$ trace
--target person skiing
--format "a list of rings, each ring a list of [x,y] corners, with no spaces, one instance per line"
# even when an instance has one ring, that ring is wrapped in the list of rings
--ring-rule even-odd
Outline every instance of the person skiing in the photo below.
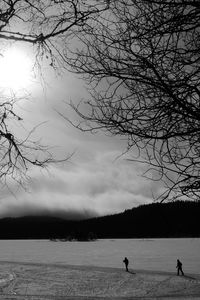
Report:
[[[177,275],[178,277],[180,273],[181,271],[181,273],[184,277],[184,273],[182,269],[182,263],[178,258],[177,260],[177,267],[176,265],[177,271]]]
[[[128,273],[128,267],[129,261],[127,257],[125,257],[123,261],[125,265],[126,270]]]

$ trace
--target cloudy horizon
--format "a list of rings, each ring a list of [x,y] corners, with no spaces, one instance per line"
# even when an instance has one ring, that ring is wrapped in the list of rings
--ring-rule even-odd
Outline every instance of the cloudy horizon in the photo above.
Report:
[[[87,92],[82,81],[73,76],[69,72],[57,78],[48,78],[47,84],[49,88],[44,92],[42,85],[33,91],[30,99],[21,104],[19,111],[20,116],[22,116],[25,123],[27,132],[39,124],[44,123],[36,129],[37,138],[41,138],[41,142],[50,147],[55,157],[59,159],[73,154],[71,158],[65,162],[52,165],[46,170],[35,168],[30,169],[29,174],[30,178],[25,185],[25,189],[14,183],[8,183],[8,187],[3,188],[0,201],[0,218],[12,216],[41,215],[61,216],[70,219],[78,219],[111,214],[118,213],[142,204],[150,203],[154,200],[153,197],[158,195],[160,191],[160,187],[158,183],[147,180],[141,176],[144,171],[143,166],[138,164],[127,161],[129,154],[121,155],[126,149],[126,140],[115,137],[108,136],[100,132],[96,134],[87,133],[83,133],[72,126],[57,113],[58,110],[72,118],[76,117],[66,103],[71,100],[76,102],[80,101],[83,97],[87,97]]]

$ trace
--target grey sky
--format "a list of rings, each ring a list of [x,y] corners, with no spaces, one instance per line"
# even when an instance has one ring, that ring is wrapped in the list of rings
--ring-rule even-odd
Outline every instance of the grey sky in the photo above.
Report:
[[[35,135],[42,138],[42,142],[53,147],[52,150],[56,157],[60,158],[74,152],[70,160],[65,163],[60,163],[57,165],[50,166],[48,170],[41,170],[37,168],[29,170],[30,179],[26,185],[26,191],[13,183],[9,185],[9,190],[4,188],[1,196],[0,205],[0,217],[7,216],[17,216],[31,214],[63,215],[69,218],[76,218],[117,213],[141,204],[152,202],[152,194],[156,195],[159,191],[159,186],[139,176],[143,173],[143,166],[131,163],[126,160],[129,154],[122,156],[121,155],[126,148],[126,141],[107,136],[101,133],[94,135],[87,133],[83,133],[74,128],[57,114],[56,110],[60,111],[74,119],[75,115],[64,102],[72,100],[76,102],[87,95],[83,82],[67,72],[59,77],[55,77],[52,73],[44,79],[47,81],[45,85],[38,85],[32,89],[32,95],[29,100],[20,102],[18,107],[19,113],[23,118],[26,126],[24,130],[28,132],[33,126],[45,121],[45,123],[38,128]],[[20,127],[16,130],[20,131]]]

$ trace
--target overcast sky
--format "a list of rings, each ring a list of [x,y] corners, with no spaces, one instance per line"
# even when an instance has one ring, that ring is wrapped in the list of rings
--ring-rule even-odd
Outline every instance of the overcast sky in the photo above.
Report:
[[[18,108],[20,116],[22,116],[26,125],[27,132],[33,127],[38,124],[45,121],[37,130],[38,137],[42,137],[42,142],[50,146],[54,147],[52,150],[57,158],[61,158],[72,153],[74,153],[70,160],[56,165],[49,166],[48,170],[43,170],[36,168],[32,168],[30,172],[30,179],[24,189],[12,183],[8,188],[2,188],[0,203],[0,217],[40,214],[58,215],[70,218],[76,218],[110,214],[120,212],[144,203],[149,203],[153,201],[153,195],[156,196],[159,191],[160,186],[141,177],[143,170],[143,166],[137,165],[127,161],[126,159],[131,154],[121,155],[126,149],[126,141],[119,138],[107,136],[101,133],[94,135],[87,133],[83,133],[73,127],[58,115],[56,111],[60,111],[75,120],[76,116],[64,102],[68,102],[71,100],[77,102],[83,98],[87,99],[87,92],[83,82],[68,72],[63,73],[62,76],[55,76],[53,71],[45,78],[46,84],[34,84],[31,90],[32,94],[29,100],[20,102]]]

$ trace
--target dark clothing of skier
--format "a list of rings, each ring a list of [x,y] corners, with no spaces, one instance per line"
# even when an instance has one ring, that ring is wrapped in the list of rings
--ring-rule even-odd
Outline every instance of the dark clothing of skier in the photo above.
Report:
[[[177,271],[177,275],[178,277],[180,273],[180,271],[183,276],[184,274],[184,273],[182,269],[182,264],[180,260],[178,258],[177,261],[177,267],[176,265]]]
[[[126,256],[123,261],[125,265],[126,270],[128,273],[128,267],[129,261]]]

